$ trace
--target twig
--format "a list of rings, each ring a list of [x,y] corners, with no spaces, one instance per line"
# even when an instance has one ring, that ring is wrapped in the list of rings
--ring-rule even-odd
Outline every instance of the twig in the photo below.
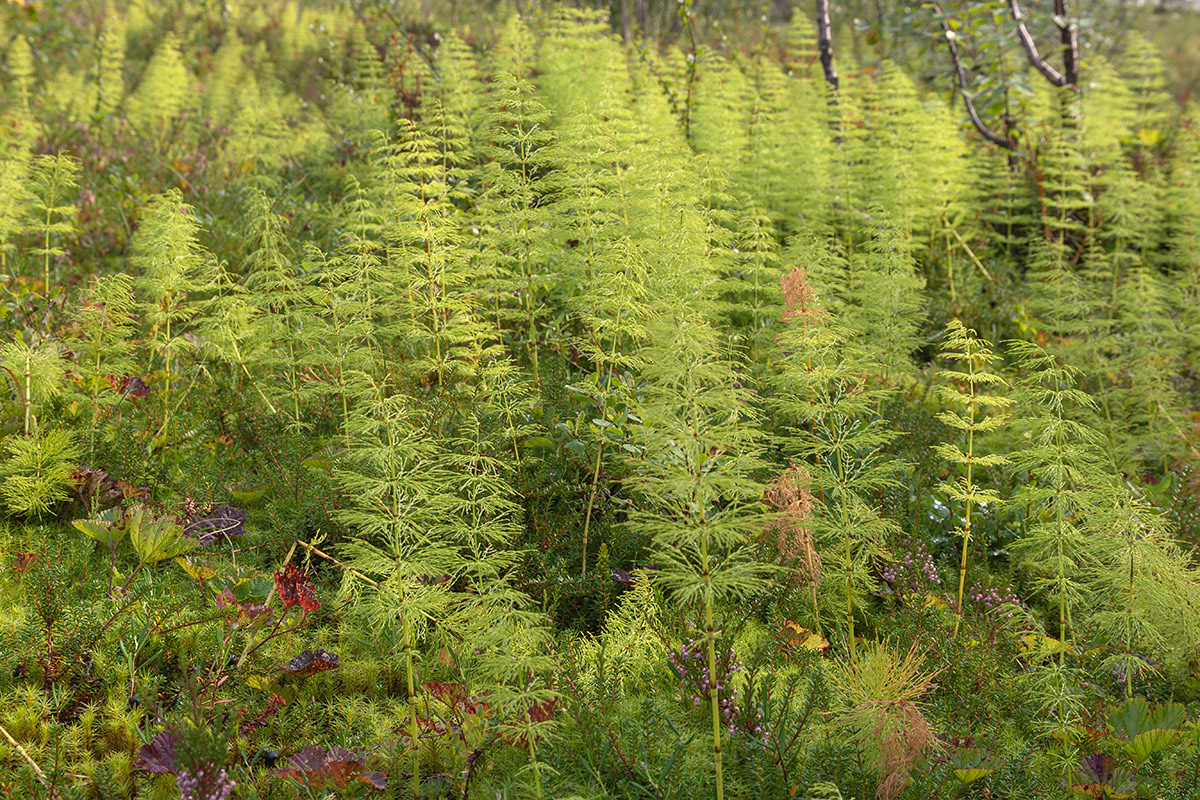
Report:
[[[947,227],[954,236],[963,247],[974,263],[988,280],[994,282],[994,278],[981,262],[968,244],[958,232],[954,226],[950,225]]]
[[[1041,57],[1032,36],[1026,26],[1023,15],[1016,0],[1009,0],[1009,7],[1014,20],[1017,24],[1017,36],[1026,52],[1031,65],[1036,69],[1053,85],[1060,88],[1076,85],[1077,75],[1063,75]],[[1078,41],[1071,23],[1067,19],[1064,31],[1064,44],[1068,45],[1065,58],[1068,69],[1073,73],[1077,71],[1077,63]],[[1065,12],[1065,0],[1056,0],[1056,11],[1060,8]]]
[[[938,0],[933,0],[933,6],[941,23],[953,62],[958,82],[958,86],[972,124],[985,139],[1011,152],[1016,149],[1015,142],[1010,138],[1003,137],[988,128],[982,120],[975,106],[975,97],[969,92],[969,81],[957,45],[957,36],[950,26],[947,18]]]
[[[252,640],[248,637],[241,656],[235,666],[235,670],[241,668],[247,657],[250,651]],[[263,607],[268,609],[276,591],[277,590],[273,582]],[[290,561],[294,553],[297,541],[293,543],[280,567],[285,567]],[[281,615],[280,620],[284,618],[286,615]]]
[[[0,732],[7,741],[18,753],[34,771],[40,783],[45,786],[49,786],[48,779],[37,763],[33,760],[25,750],[9,733],[1,724],[0,726]]]
[[[342,568],[345,571],[359,578],[373,586],[377,589],[381,588],[381,584],[371,579],[366,576],[325,553],[309,543],[298,540],[296,543],[305,548],[310,552],[319,556]]]

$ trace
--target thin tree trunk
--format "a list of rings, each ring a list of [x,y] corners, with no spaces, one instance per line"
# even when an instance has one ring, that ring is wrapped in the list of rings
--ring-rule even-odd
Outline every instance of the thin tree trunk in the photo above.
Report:
[[[1071,20],[1066,0],[1055,0],[1055,15],[1060,21],[1061,40],[1063,47],[1064,76],[1069,86],[1077,86],[1079,77],[1079,47],[1078,28]]]
[[[816,19],[819,53],[826,80],[835,90],[839,88],[839,79],[833,61],[833,50],[831,26],[828,0],[816,0]]]

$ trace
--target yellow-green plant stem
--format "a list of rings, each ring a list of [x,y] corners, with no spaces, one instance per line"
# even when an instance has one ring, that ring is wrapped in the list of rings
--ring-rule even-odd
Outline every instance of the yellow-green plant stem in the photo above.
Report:
[[[590,523],[592,516],[602,458],[605,442],[602,440],[598,449],[594,467],[585,519],[585,523],[582,535],[582,574],[585,578],[587,574],[587,558]]]
[[[29,436],[31,432],[32,410],[32,394],[31,390],[32,380],[32,364],[33,352],[31,348],[26,350],[25,359],[23,396],[24,412],[24,432],[25,436]]]
[[[536,800],[542,800],[543,795],[539,764],[536,753],[536,747],[532,729],[532,720],[528,707],[525,711],[526,728],[528,739],[528,748],[532,770],[534,777]]]
[[[47,303],[47,309],[49,309],[51,289],[50,282],[50,251],[49,247],[50,235],[50,228],[52,220],[52,212],[48,206],[46,217],[46,229],[44,235],[44,286],[45,296]],[[52,203],[49,202],[46,204],[51,207]]]
[[[171,327],[170,312],[168,311],[166,323],[166,345],[164,353],[164,374],[165,382],[163,395],[164,399],[163,406],[163,419],[161,427],[161,434],[165,439],[168,430],[171,386]]]
[[[846,604],[848,631],[848,646],[850,659],[852,664],[856,657],[855,627],[854,618],[853,589],[853,539],[849,519],[848,499],[845,488],[847,481],[845,470],[844,460],[839,453],[838,458],[838,474],[841,487],[841,516],[844,544],[846,591]]]
[[[415,666],[410,619],[408,613],[402,613],[402,628],[405,654],[407,699],[409,708],[409,732],[412,750],[411,759],[411,788],[414,798],[420,798],[420,760],[418,726],[418,703],[414,684]],[[404,600],[404,587],[400,583],[398,590],[398,602],[402,607]]]
[[[721,741],[719,693],[717,686],[715,634],[712,593],[712,579],[709,567],[708,542],[706,537],[702,537],[701,550],[703,566],[705,616],[710,701],[712,717],[713,753],[717,800],[723,800],[722,746]],[[701,525],[706,524],[702,518]]]
[[[959,632],[963,616],[963,599],[971,535],[972,496],[973,492],[972,476],[973,458],[973,440],[975,417],[975,383],[970,381],[971,400],[968,404],[969,423],[967,438],[966,491],[968,496],[965,502],[964,525],[962,537],[962,550],[960,559],[955,622],[953,637],[956,638]],[[973,376],[975,372],[974,360],[968,359],[968,375]]]

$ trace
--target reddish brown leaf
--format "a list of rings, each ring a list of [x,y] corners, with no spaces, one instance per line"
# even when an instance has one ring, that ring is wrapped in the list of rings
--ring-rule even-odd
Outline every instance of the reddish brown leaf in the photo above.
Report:
[[[321,672],[340,666],[338,656],[323,649],[317,648],[313,650],[306,650],[299,654],[281,668],[285,672],[300,678],[306,678]]]
[[[145,487],[135,487],[128,483],[122,480],[118,480],[117,484],[123,495],[124,499],[132,499],[150,495],[150,489]]]
[[[36,553],[18,552],[15,557],[12,569],[19,574],[24,574],[38,557]]]
[[[556,704],[556,701],[550,700],[533,706],[530,710],[529,714],[531,722],[537,723],[547,721],[553,718]]]
[[[465,703],[468,698],[464,685],[436,682],[427,682],[422,685],[432,696],[445,705],[455,707]]]
[[[226,588],[216,596],[215,600],[218,610],[223,610],[226,608],[236,608],[240,610],[241,606],[231,589]]]
[[[274,576],[276,590],[285,608],[300,605],[305,612],[316,610],[320,605],[316,598],[312,580],[304,571],[298,569],[290,563],[283,572],[275,571]]]
[[[159,774],[174,773],[177,765],[175,750],[177,745],[176,739],[168,731],[162,731],[155,736],[150,743],[142,747],[134,764],[135,769]]]
[[[365,772],[365,754],[361,751],[352,751],[336,746],[328,750],[315,746],[310,746],[289,758],[289,766],[271,771],[272,775],[293,779],[312,789],[330,789],[344,790],[351,781],[361,782],[379,790],[386,788],[386,772]]]
[[[223,538],[239,537],[245,535],[244,525],[246,520],[247,512],[243,509],[223,504],[212,513],[205,516],[197,517],[189,521],[185,527],[185,533],[195,537],[199,540],[202,546],[210,546]]]
[[[110,386],[121,394],[126,396],[137,397],[143,397],[150,393],[150,386],[139,376],[124,376],[119,378],[110,375],[106,377]]]
[[[266,702],[265,706],[255,717],[242,723],[239,727],[239,735],[247,736],[265,725],[270,719],[274,717],[280,708],[287,705],[286,701],[280,694],[273,694]]]
[[[529,708],[529,724],[535,724],[553,719],[556,704],[556,700],[550,700],[542,703],[536,704]],[[510,724],[503,726],[506,730],[500,734],[502,740],[511,745],[523,748],[527,746],[527,733],[521,729],[521,725]]]
[[[379,771],[366,772],[358,776],[359,782],[366,784],[379,791],[386,789],[386,785],[387,777],[385,772]]]
[[[86,466],[82,466],[72,471],[69,479],[81,501],[88,507],[94,509],[114,503],[122,499],[123,494],[117,480],[104,471]]]

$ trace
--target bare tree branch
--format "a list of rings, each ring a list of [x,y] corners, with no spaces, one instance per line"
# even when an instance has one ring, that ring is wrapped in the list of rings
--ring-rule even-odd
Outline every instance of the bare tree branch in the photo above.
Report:
[[[828,0],[816,0],[816,21],[818,41],[818,49],[826,80],[836,91],[839,86],[839,79],[833,63],[833,51],[831,25]]]
[[[1018,38],[1026,52],[1030,63],[1053,85],[1059,87],[1074,87],[1078,82],[1078,38],[1074,27],[1067,18],[1066,0],[1055,0],[1055,12],[1067,21],[1062,30],[1064,49],[1064,58],[1067,74],[1061,73],[1042,58],[1032,36],[1025,24],[1024,18],[1017,0],[1009,0],[1009,5],[1012,16],[1017,25]]]
[[[992,131],[982,120],[975,106],[974,98],[969,89],[969,80],[957,44],[957,36],[952,29],[944,13],[938,0],[932,2],[941,23],[953,62],[960,91],[969,117],[976,130],[988,141],[1009,151],[1014,151],[1016,147],[1015,142]]]

